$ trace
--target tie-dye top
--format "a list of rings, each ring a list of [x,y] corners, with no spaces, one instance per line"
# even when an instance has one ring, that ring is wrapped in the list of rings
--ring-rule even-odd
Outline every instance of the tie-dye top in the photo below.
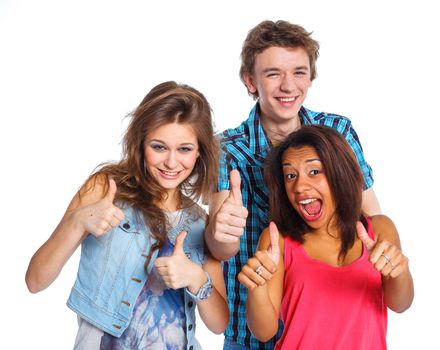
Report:
[[[102,336],[100,350],[112,349],[117,350],[142,349],[184,349],[186,346],[186,319],[185,317],[183,289],[174,290],[167,288],[158,273],[154,267],[139,296],[134,307],[133,317],[128,327],[119,339],[107,333]],[[163,248],[159,252],[158,257],[171,255],[174,247],[168,238]]]
[[[188,337],[186,333],[187,325],[187,319],[185,313],[185,293],[183,288],[175,290],[166,287],[156,269],[153,268],[134,305],[132,318],[128,327],[119,338],[105,332],[79,317],[79,327],[74,350],[123,350],[144,349],[161,350],[165,349],[174,350],[187,348]],[[159,251],[157,257],[172,255],[174,249],[175,235],[169,234],[164,246]],[[194,339],[190,348],[199,349],[200,345]],[[189,323],[188,328],[194,331],[195,327]],[[194,305],[190,307],[195,309],[195,303],[189,302]],[[175,221],[170,217],[170,222]]]

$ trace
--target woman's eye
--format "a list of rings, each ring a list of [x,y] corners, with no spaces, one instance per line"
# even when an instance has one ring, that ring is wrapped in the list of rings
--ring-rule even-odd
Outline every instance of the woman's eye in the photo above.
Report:
[[[180,150],[179,151],[183,153],[187,153],[192,151],[194,149],[190,147],[182,147],[178,149]]]
[[[157,144],[153,144],[152,146],[151,144],[151,148],[156,151],[164,151],[165,149],[166,148],[162,145]]]
[[[296,178],[296,175],[292,173],[287,173],[286,175],[285,173],[285,178],[288,180],[292,180]]]
[[[321,173],[321,171],[317,169],[312,169],[310,173],[313,175],[317,175]]]

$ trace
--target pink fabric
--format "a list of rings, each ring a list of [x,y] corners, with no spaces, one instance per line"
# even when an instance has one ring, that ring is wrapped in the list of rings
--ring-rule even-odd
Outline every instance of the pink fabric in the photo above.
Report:
[[[277,343],[275,349],[305,349],[309,350],[318,349],[363,349],[374,350],[386,349],[387,309],[384,302],[381,275],[368,260],[367,250],[364,245],[361,257],[349,265],[341,267],[332,266],[308,256],[302,245],[287,237],[285,237],[284,260],[285,270],[283,296],[281,307],[281,318],[284,323],[284,331],[280,339]],[[368,218],[368,234],[374,238],[371,226],[371,222]]]

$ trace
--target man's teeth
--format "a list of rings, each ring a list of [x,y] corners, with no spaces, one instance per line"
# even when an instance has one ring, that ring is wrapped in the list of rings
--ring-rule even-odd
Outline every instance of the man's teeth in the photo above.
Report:
[[[291,97],[289,98],[279,98],[280,101],[285,102],[291,102],[295,100],[295,97]]]
[[[313,198],[309,199],[306,199],[298,202],[301,204],[305,205],[313,202],[317,200],[318,199]]]

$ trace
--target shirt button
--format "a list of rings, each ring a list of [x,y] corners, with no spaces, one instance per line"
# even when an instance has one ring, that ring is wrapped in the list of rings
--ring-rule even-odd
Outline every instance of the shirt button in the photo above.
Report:
[[[123,226],[124,229],[130,229],[130,227],[129,223],[124,223]]]
[[[191,331],[193,327],[193,326],[191,323],[188,327],[188,330]]]
[[[191,301],[188,302],[188,307],[191,308],[192,308],[193,304],[193,302]]]
[[[191,345],[189,348],[189,350],[193,350],[193,346]]]

